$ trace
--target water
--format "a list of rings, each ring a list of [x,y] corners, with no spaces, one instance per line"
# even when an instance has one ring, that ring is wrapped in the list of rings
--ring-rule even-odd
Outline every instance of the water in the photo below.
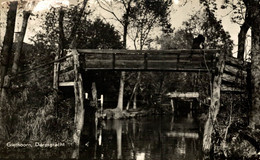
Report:
[[[135,119],[123,120],[109,120],[102,122],[102,127],[97,131],[96,136],[97,141],[87,141],[83,143],[79,149],[76,149],[67,147],[50,148],[52,149],[44,148],[15,148],[11,150],[1,151],[0,155],[0,159],[69,159],[73,157],[86,160],[101,159],[107,160],[112,159],[120,159],[151,160],[194,160],[201,159],[201,150],[202,142],[198,124],[192,117],[191,114],[176,114],[179,116],[158,116],[144,117]]]
[[[121,159],[152,160],[191,160],[201,159],[201,139],[199,135],[199,127],[195,120],[189,115],[178,118],[174,118],[174,116],[157,116],[126,120],[109,120],[104,122],[103,128],[98,131],[97,137],[98,141],[93,145],[87,143],[82,147],[79,155],[80,159],[102,159],[106,160],[111,159]]]

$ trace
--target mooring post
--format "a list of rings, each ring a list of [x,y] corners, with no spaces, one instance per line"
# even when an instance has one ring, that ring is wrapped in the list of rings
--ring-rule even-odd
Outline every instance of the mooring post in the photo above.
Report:
[[[208,118],[204,128],[203,143],[203,150],[205,153],[209,153],[212,147],[212,138],[213,128],[215,124],[217,115],[219,111],[220,107],[220,94],[222,78],[223,73],[225,65],[225,55],[224,53],[220,53],[217,57],[217,60],[215,72],[213,77],[211,97],[211,105],[210,103]]]
[[[76,49],[69,50],[72,52],[72,53],[74,61],[74,85],[75,103],[75,114],[74,121],[75,129],[73,135],[73,140],[75,145],[78,146],[80,145],[80,138],[82,130],[84,123],[84,96],[83,85],[82,76],[79,70],[80,70],[79,54]]]

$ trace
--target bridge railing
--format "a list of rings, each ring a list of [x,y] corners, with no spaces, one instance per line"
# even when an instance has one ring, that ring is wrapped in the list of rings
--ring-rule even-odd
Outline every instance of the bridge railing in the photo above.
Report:
[[[113,50],[81,49],[77,49],[81,65],[81,69],[90,70],[115,70],[138,71],[162,71],[197,72],[207,72],[212,70],[215,68],[216,60],[216,54],[220,50],[211,49],[207,49],[203,50],[199,49],[165,50]],[[68,57],[65,61],[61,62],[60,73],[60,78],[59,78],[61,82],[69,81],[73,81],[74,74],[73,71],[73,57]],[[67,50],[67,55],[69,55],[71,51]]]
[[[78,51],[82,57],[82,64],[84,69],[91,70],[139,70],[144,71],[148,70],[153,71],[188,71],[203,72],[213,69],[215,66],[215,59],[216,53],[220,51],[214,49],[200,50],[190,50],[192,49],[184,50],[104,50],[82,49],[78,49]]]

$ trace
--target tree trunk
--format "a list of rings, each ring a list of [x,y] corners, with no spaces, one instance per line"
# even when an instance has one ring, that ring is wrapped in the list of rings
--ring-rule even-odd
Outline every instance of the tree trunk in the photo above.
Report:
[[[82,5],[83,5],[81,9],[80,10],[79,15],[77,15],[73,17],[73,21],[74,23],[72,28],[71,31],[70,37],[67,39],[71,41],[70,46],[69,44],[69,48],[73,48],[73,49],[78,46],[76,46],[76,41],[78,26],[80,25],[81,17],[83,16],[88,0],[84,0]]]
[[[63,24],[64,14],[65,14],[63,8],[61,7],[59,11],[59,21],[58,19],[59,23],[59,48],[60,52],[59,53],[61,57],[65,56],[64,53],[64,49],[63,51],[65,43],[64,40],[65,42],[65,37]]]
[[[5,107],[7,103],[8,105],[8,98],[6,88],[9,88],[10,86],[10,78],[7,74],[4,79],[4,82],[3,87],[1,91],[0,104],[0,132],[2,133],[3,137],[8,139],[10,135],[9,135],[5,125],[3,122],[2,111],[6,109]]]
[[[122,71],[121,73],[120,82],[120,86],[119,90],[118,101],[117,108],[121,110],[122,112],[123,108],[123,101],[124,91],[125,77],[125,73],[126,75],[125,71]],[[123,45],[124,49],[126,49],[127,35],[128,23],[128,19],[126,23],[125,21],[126,24],[124,26],[123,41]]]
[[[246,35],[250,26],[249,26],[247,18],[246,20],[242,25],[240,28],[240,31],[238,37],[238,53],[237,57],[238,59],[243,60],[244,58],[245,47]]]
[[[1,53],[2,58],[1,67],[1,77],[0,88],[2,88],[4,83],[4,79],[7,73],[8,67],[9,66],[11,53],[13,42],[14,33],[16,16],[17,6],[18,2],[16,1],[12,1],[14,2],[10,2],[10,6],[9,10],[7,14],[7,20],[6,31],[3,43],[3,47]]]
[[[137,81],[136,90],[135,88],[134,94],[133,107],[133,109],[136,109],[137,107],[137,95],[138,91],[137,93],[139,85],[140,84],[141,72],[138,72]]]
[[[133,109],[137,109],[137,90],[134,94],[133,107]]]
[[[121,72],[120,85],[119,92],[118,101],[117,108],[121,110],[122,112],[123,108],[123,102],[124,90],[125,76],[125,71],[123,71]]]
[[[207,154],[209,153],[212,148],[212,135],[217,116],[220,108],[220,95],[221,83],[222,79],[221,79],[223,72],[225,64],[224,63],[225,61],[224,56],[225,56],[222,52],[219,57],[219,59],[216,65],[217,69],[216,68],[217,73],[215,73],[213,81],[213,89],[211,95],[211,103],[209,109],[209,113],[207,121],[204,128],[203,143],[203,151]]]
[[[256,21],[259,22],[256,26],[252,27],[252,55],[251,67],[252,85],[252,109],[250,119],[250,127],[254,128],[252,129],[259,128],[260,126],[260,36],[259,32],[260,28],[260,20]]]
[[[131,95],[129,100],[127,104],[126,110],[128,110],[131,102],[134,96],[133,104],[133,108],[136,109],[136,97],[137,89],[139,85],[140,81],[140,74],[142,73],[138,72],[137,81],[135,84],[134,88]]]
[[[12,73],[15,74],[17,73],[19,65],[20,57],[22,50],[24,38],[26,31],[29,17],[30,17],[31,12],[29,11],[24,11],[23,14],[23,19],[21,31],[19,34],[17,42],[17,45],[15,51],[13,64],[12,69]]]
[[[60,57],[65,56],[64,53],[64,42],[65,38],[64,33],[63,25],[64,11],[62,7],[61,7],[59,11],[59,21],[58,19],[59,23],[59,49],[55,58],[55,59],[59,59]],[[55,64],[54,62],[54,73],[53,84],[53,88],[58,89],[59,85],[59,76],[60,66],[60,62],[56,62]]]
[[[17,7],[18,2],[17,1],[15,2],[10,2],[10,6],[9,10],[7,14],[7,20],[6,31],[3,43],[3,47],[1,51],[1,57],[2,55],[1,67],[0,87],[1,91],[0,104],[0,131],[4,136],[8,136],[8,135],[4,126],[5,126],[3,123],[3,119],[2,112],[6,103],[7,99],[7,95],[5,87],[9,87],[10,81],[9,77],[7,74],[8,67],[10,62],[11,53],[12,49],[14,32],[15,27],[15,23]]]
[[[131,5],[132,0],[129,0],[127,6],[125,6],[126,11],[123,18],[124,18],[123,25],[123,46],[125,50],[127,47],[127,36],[128,32],[129,20]],[[123,71],[121,72],[120,85],[118,99],[118,101],[117,108],[121,110],[123,110],[123,101],[124,89],[125,77],[125,73],[126,75],[125,71]]]

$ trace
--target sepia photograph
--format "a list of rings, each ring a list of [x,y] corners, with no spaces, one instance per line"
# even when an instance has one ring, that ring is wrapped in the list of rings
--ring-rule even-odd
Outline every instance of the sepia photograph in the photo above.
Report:
[[[18,159],[31,160],[65,160],[69,159],[90,160],[223,160],[227,159],[238,160],[260,160],[260,0],[0,0],[0,160],[13,160]]]

